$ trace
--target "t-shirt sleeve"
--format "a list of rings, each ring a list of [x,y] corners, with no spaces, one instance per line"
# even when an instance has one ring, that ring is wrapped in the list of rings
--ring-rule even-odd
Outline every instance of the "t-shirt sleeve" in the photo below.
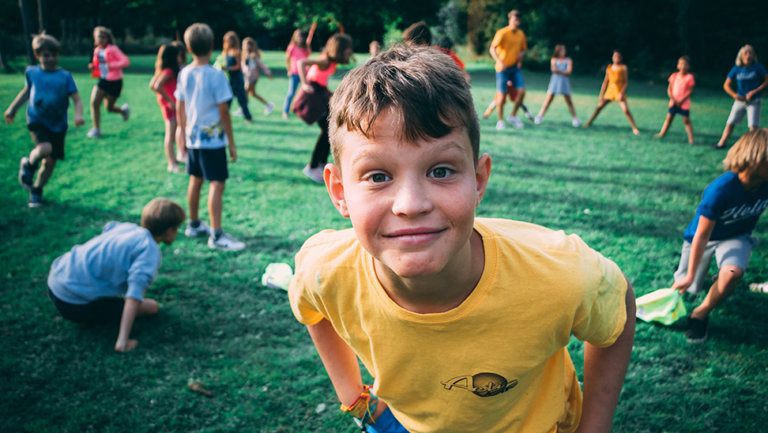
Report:
[[[226,74],[222,71],[216,71],[218,72],[215,76],[215,80],[216,85],[214,86],[215,92],[214,99],[217,104],[223,103],[233,99],[233,95],[231,87],[227,79]]]
[[[183,84],[186,80],[186,75],[183,70],[178,74],[177,81],[177,86],[174,92],[174,98],[178,101],[184,101],[185,99],[184,92],[183,94],[184,84]]]
[[[161,262],[161,258],[159,248],[155,245],[150,244],[154,240],[149,240],[140,245],[135,258],[130,265],[128,272],[127,290],[125,296],[127,298],[132,298],[142,301],[146,290],[154,280]]]
[[[503,36],[503,28],[495,33],[494,37],[491,43],[491,47],[495,47],[499,45]]]
[[[720,193],[720,189],[715,185],[711,185],[704,189],[702,196],[702,200],[698,208],[699,213],[703,216],[711,220],[715,220],[719,218],[724,210],[723,194]]]
[[[757,73],[761,78],[761,80],[765,80],[766,72],[766,70],[762,64],[758,63],[755,64],[755,65]],[[761,84],[763,83],[758,83],[758,87]]]
[[[288,291],[291,309],[296,319],[301,323],[307,325],[314,325],[321,321],[324,317],[319,311],[318,300],[313,289],[316,283],[319,279],[309,262],[308,256],[312,255],[304,248],[296,255],[296,273],[290,284]]]
[[[677,73],[673,73],[669,76],[668,81],[670,84],[674,83],[675,79],[677,75]]]
[[[727,78],[733,80],[731,81],[736,81],[737,78],[738,68],[737,66],[734,66],[729,72],[727,76]]]
[[[576,312],[572,329],[573,334],[579,339],[600,347],[606,347],[613,344],[623,331],[627,319],[626,310],[626,302],[627,282],[622,272],[616,264],[587,246],[584,255],[585,270],[590,270],[586,279],[587,285],[584,291],[583,301]]]
[[[32,66],[28,66],[25,70],[25,84],[28,90],[31,90],[32,86],[32,82],[30,74]]]

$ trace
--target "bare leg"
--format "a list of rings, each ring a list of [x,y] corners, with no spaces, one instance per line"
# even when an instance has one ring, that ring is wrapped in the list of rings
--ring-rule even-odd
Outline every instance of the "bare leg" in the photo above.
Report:
[[[688,138],[688,143],[693,145],[694,141],[694,133],[692,123],[689,116],[683,116],[683,120],[686,131]]]
[[[563,95],[566,103],[568,107],[571,114],[572,118],[576,118],[577,117],[573,103],[570,95]]]
[[[726,125],[723,132],[719,142],[717,143],[717,147],[724,147],[727,140],[733,132],[735,125],[726,124]]]
[[[597,107],[588,121],[585,125],[587,127],[591,126],[593,122],[601,111],[609,102],[608,100],[604,100],[604,101],[598,103]]]
[[[117,98],[111,95],[107,94],[105,94],[106,106],[107,111],[114,113],[118,113],[122,115],[124,113],[123,112],[122,108],[117,107],[116,104]]]
[[[221,215],[222,217],[222,208],[223,194],[225,187],[225,181],[211,181],[209,188],[208,206],[210,222],[210,226],[212,230],[219,230],[222,226]]]
[[[552,101],[554,96],[554,94],[548,93],[542,106],[538,114],[539,117],[543,117]]]
[[[57,160],[50,156],[43,159],[41,168],[38,172],[37,178],[34,187],[38,188],[42,188],[45,186],[52,175],[55,168]]]
[[[504,106],[506,101],[506,93],[502,93],[497,91],[495,95],[495,100],[497,111],[498,116],[498,120],[504,120],[503,117]]]
[[[639,136],[639,129],[638,129],[631,113],[629,110],[628,105],[626,99],[624,100],[619,101],[619,103],[631,126],[634,134]]]
[[[484,119],[489,117],[493,112],[496,107],[496,103],[495,96],[494,98],[485,111],[483,115],[483,117]]]
[[[175,118],[174,120],[165,120],[165,128],[164,147],[166,156],[168,163],[168,170],[173,171],[178,169],[178,163],[175,157],[175,141],[176,125],[177,127]]]
[[[200,194],[202,186],[204,179],[200,177],[190,176],[187,195],[189,211],[189,218],[192,222],[199,219],[198,213],[199,209]]]
[[[522,89],[517,89],[517,96],[514,102],[514,104],[513,109],[511,115],[515,116],[523,101],[525,94],[526,93],[524,88],[520,88]]]
[[[94,86],[92,91],[91,98],[91,110],[92,124],[94,128],[100,129],[100,110],[101,104],[106,94],[102,89],[98,88],[98,86]]]
[[[655,137],[660,138],[665,136],[674,118],[674,114],[668,113],[663,124],[661,129],[659,133],[654,136]],[[685,121],[686,117],[683,117],[684,121]]]
[[[742,269],[736,266],[730,265],[720,269],[717,279],[711,287],[703,302],[693,310],[691,317],[701,319],[707,317],[709,313],[732,293],[737,284],[741,279],[744,273]]]
[[[254,98],[258,100],[266,106],[268,101],[267,101],[261,96],[254,91],[254,92],[252,95]]]
[[[37,166],[42,160],[50,155],[52,151],[52,145],[46,141],[35,146],[29,155],[29,161],[33,166]]]

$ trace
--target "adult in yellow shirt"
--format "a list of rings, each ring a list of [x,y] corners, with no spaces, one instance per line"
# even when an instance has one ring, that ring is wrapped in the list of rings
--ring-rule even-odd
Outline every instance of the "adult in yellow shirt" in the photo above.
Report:
[[[515,116],[521,105],[525,94],[524,82],[520,69],[522,59],[527,49],[527,42],[525,34],[520,28],[520,12],[514,9],[508,13],[509,22],[507,26],[497,31],[491,43],[490,54],[495,61],[496,81],[496,89],[495,100],[498,116],[496,127],[499,131],[505,127],[503,112],[507,90],[507,84],[509,80],[517,90],[517,94],[511,114],[507,121],[520,130],[523,126],[522,122]]]

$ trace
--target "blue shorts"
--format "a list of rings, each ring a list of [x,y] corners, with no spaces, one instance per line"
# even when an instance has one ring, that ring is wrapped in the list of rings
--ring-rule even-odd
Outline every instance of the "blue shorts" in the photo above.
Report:
[[[189,175],[202,178],[208,181],[224,181],[228,178],[227,155],[226,149],[224,147],[215,149],[188,149],[188,159],[186,167],[186,171]]]
[[[673,115],[675,114],[679,114],[685,117],[689,117],[690,115],[690,110],[685,110],[677,106],[672,106],[668,108],[668,113]]]
[[[498,93],[507,93],[507,83],[509,80],[516,89],[522,89],[525,87],[523,77],[520,69],[516,66],[510,66],[504,70],[496,73],[496,88]]]

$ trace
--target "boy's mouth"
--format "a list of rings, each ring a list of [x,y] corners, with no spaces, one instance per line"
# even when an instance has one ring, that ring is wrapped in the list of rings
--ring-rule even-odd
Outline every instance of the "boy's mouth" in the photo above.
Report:
[[[397,230],[383,235],[385,238],[394,239],[402,242],[411,243],[419,243],[429,241],[447,229],[445,228],[417,227],[413,228],[409,228]]]

